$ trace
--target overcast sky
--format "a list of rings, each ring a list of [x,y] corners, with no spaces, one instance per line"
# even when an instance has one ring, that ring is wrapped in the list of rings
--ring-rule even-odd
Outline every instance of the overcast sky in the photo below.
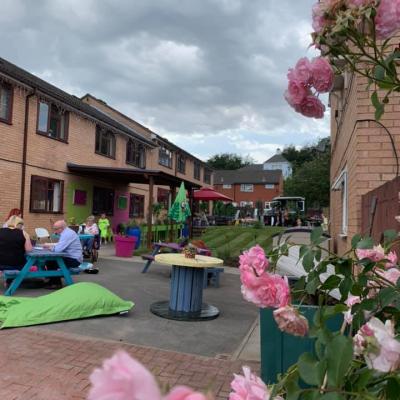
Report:
[[[323,120],[308,119],[294,112],[283,99],[287,71],[300,57],[317,55],[308,46],[310,42],[312,0],[34,0],[1,0],[0,26],[1,48],[0,56],[35,74],[74,95],[92,94],[204,160],[217,153],[229,152],[252,156],[258,163],[264,161],[275,153],[276,148],[291,144],[298,145],[308,144],[329,134],[328,112]]]

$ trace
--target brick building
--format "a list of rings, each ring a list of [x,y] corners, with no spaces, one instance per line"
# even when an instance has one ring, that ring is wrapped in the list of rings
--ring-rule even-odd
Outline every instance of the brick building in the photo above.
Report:
[[[281,170],[263,170],[263,164],[247,166],[237,170],[223,170],[215,171],[214,176],[214,189],[219,192],[233,199],[236,204],[240,207],[248,206],[252,207],[256,207],[256,202],[261,201],[264,207],[266,202],[270,202],[273,198],[283,193],[283,179]]]
[[[393,179],[398,173],[399,163],[397,151],[400,145],[400,112],[399,97],[391,97],[390,102],[385,108],[385,113],[379,122],[375,121],[374,114],[375,110],[371,103],[371,96],[373,88],[367,89],[368,84],[366,79],[356,74],[346,73],[341,81],[343,85],[337,85],[330,95],[331,115],[331,140],[332,146],[331,169],[330,229],[333,249],[341,253],[350,248],[352,236],[357,233],[361,233],[361,196]]]
[[[73,217],[79,222],[84,221],[88,215],[106,212],[110,217],[114,226],[131,218],[146,218],[148,209],[154,201],[170,202],[172,194],[183,180],[188,190],[212,183],[212,173],[202,161],[92,96],[88,95],[81,99],[67,93],[5,60],[0,58],[0,199],[0,218],[5,218],[11,208],[17,207],[22,209],[27,229],[31,234],[34,227],[41,226],[49,228],[52,220]]]

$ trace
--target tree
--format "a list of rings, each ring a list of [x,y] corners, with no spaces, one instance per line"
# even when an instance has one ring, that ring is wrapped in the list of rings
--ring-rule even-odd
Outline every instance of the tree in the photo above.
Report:
[[[211,157],[207,162],[210,167],[217,170],[234,170],[255,163],[255,161],[249,156],[242,156],[237,154],[229,153],[220,153],[222,154],[217,154]]]
[[[307,206],[317,208],[325,207],[329,205],[330,189],[330,148],[329,139],[321,139],[325,141],[325,146],[321,146],[321,140],[317,145],[311,146],[307,146],[303,149],[297,150],[297,155],[292,151],[293,146],[289,147],[293,157],[292,161],[294,166],[293,176],[285,180],[284,185],[284,194],[287,196],[300,196],[305,197]]]

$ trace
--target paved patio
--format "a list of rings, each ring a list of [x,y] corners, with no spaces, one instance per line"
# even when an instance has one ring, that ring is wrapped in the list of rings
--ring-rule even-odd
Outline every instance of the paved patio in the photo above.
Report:
[[[6,400],[19,399],[84,399],[88,388],[88,377],[91,371],[118,348],[123,348],[142,362],[155,373],[159,380],[170,385],[185,384],[204,390],[211,387],[219,399],[227,399],[229,391],[229,385],[234,371],[239,372],[242,364],[250,364],[255,370],[259,369],[259,362],[244,362],[242,358],[254,360],[254,356],[246,357],[243,344],[251,341],[251,332],[256,330],[258,309],[243,300],[240,293],[240,284],[237,272],[228,270],[221,276],[221,288],[207,288],[204,292],[204,300],[218,307],[221,315],[213,321],[189,322],[174,321],[157,317],[148,310],[153,301],[168,299],[170,266],[153,264],[147,274],[142,274],[143,263],[136,259],[127,261],[113,258],[112,247],[102,249],[102,257],[98,263],[100,270],[98,275],[80,274],[75,281],[93,281],[105,286],[123,298],[134,301],[136,305],[130,314],[123,316],[104,317],[25,328],[0,331],[0,398]],[[26,287],[16,292],[17,296],[36,296],[50,293],[44,289],[34,289]]]

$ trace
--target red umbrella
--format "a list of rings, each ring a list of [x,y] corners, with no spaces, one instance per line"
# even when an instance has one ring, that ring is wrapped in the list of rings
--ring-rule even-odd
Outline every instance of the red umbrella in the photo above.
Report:
[[[194,199],[197,200],[205,200],[203,201],[214,200],[227,201],[231,202],[234,200],[216,191],[211,188],[202,188],[199,190],[195,190],[194,193]]]

